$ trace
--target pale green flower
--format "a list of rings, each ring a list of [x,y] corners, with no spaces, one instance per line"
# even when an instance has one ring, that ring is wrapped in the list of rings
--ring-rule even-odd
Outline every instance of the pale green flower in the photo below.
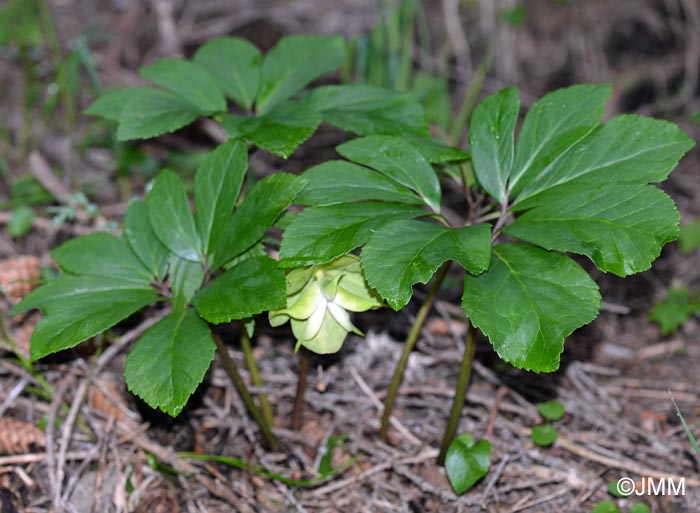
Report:
[[[303,346],[317,353],[324,354],[338,352],[348,333],[363,334],[352,324],[349,312],[360,312],[379,307],[383,304],[379,297],[366,285],[360,265],[359,258],[353,255],[346,255],[329,263],[291,270],[287,276],[287,308],[270,312],[270,325],[279,326],[290,320],[293,332],[298,341],[296,348]]]

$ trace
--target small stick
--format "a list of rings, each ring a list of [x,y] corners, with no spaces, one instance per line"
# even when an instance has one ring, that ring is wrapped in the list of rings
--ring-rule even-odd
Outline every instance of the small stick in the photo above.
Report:
[[[300,365],[298,377],[297,387],[295,395],[292,423],[292,429],[298,431],[302,429],[304,401],[304,395],[306,387],[307,375],[309,363],[309,352],[303,345],[300,350]]]

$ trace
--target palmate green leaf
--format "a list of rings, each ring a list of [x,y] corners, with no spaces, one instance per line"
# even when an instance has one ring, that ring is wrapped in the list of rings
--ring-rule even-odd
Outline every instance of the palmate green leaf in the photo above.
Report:
[[[486,192],[500,202],[505,201],[506,185],[512,169],[514,153],[514,129],[518,118],[520,103],[518,92],[515,87],[509,87],[491,95],[481,102],[474,110],[470,126],[469,137],[470,148],[473,166],[480,183]]]
[[[216,324],[230,321],[234,319],[244,319],[260,313],[266,311],[284,307],[286,303],[286,285],[284,271],[278,267],[276,262],[268,257],[254,257],[242,261],[216,278],[197,294],[194,299],[194,304],[200,316],[212,323]]]
[[[256,104],[258,112],[263,115],[270,113],[273,108],[281,102],[288,99],[300,91],[307,85],[317,78],[341,66],[345,59],[346,50],[343,38],[338,36],[302,35],[283,37],[271,51],[265,56],[262,66],[262,76],[259,94]]]
[[[429,134],[424,112],[420,104],[413,95],[393,91],[388,89],[370,85],[335,85],[315,88],[302,102],[310,109],[319,113],[324,121],[339,128],[361,135],[383,134],[388,135],[396,135],[411,133],[425,136]]]
[[[201,241],[203,251],[205,255],[210,255],[220,242],[226,229],[226,222],[232,213],[237,198],[240,192],[247,167],[247,148],[245,144],[239,141],[230,140],[223,143],[209,154],[198,168],[195,177],[195,222]]]
[[[307,208],[295,217],[283,235],[280,250],[280,266],[293,267],[328,262],[366,243],[374,232],[383,226],[394,221],[426,215],[425,211],[414,206],[379,202],[360,202]]]
[[[551,92],[533,104],[526,116],[519,134],[515,149],[515,158],[509,184],[510,194],[516,194],[522,189],[522,185],[533,180],[556,158],[574,145],[598,125],[604,113],[605,104],[610,95],[611,89],[609,84],[597,85],[580,84]]]
[[[147,268],[151,274],[159,279],[164,279],[170,254],[166,247],[161,243],[152,227],[148,217],[148,209],[144,201],[134,201],[129,205],[124,220],[123,235],[133,252]]]
[[[117,88],[111,89],[105,92],[86,109],[84,113],[90,115],[98,116],[114,122],[119,122],[126,103],[135,98],[139,98],[145,91],[151,91],[151,89],[146,87],[135,87],[133,88]]]
[[[154,276],[136,256],[124,240],[103,232],[97,232],[70,240],[51,252],[52,258],[58,263],[61,268],[70,273],[81,275],[107,276],[148,286]]]
[[[147,286],[140,286],[131,281],[120,280],[112,277],[82,276],[78,277],[62,276],[35,290],[14,308],[14,313],[33,308],[41,308],[46,315],[36,326],[31,341],[31,358],[37,359],[52,353],[72,347],[85,340],[106,330],[145,306],[159,300],[155,291]]]
[[[130,391],[140,397],[153,408],[158,408],[172,416],[177,416],[202,380],[213,359],[216,347],[207,324],[199,318],[194,310],[172,313],[147,330],[134,346],[127,357],[125,369],[126,384]]]
[[[601,300],[597,285],[582,268],[567,256],[524,244],[511,243],[494,246],[490,266],[487,271],[477,276],[466,274],[462,305],[471,322],[487,335],[499,356],[516,367],[539,372],[551,372],[558,368],[564,340],[571,332],[593,320],[597,315]]]
[[[169,276],[170,286],[172,293],[171,299],[174,312],[179,312],[184,310],[201,286],[204,278],[204,269],[202,263],[188,260],[181,258],[177,255],[171,254],[169,269]]]
[[[307,170],[301,175],[308,183],[296,198],[294,202],[305,205],[319,206],[366,200],[375,200],[420,205],[424,204],[421,198],[413,191],[375,171],[360,165],[338,160],[333,160],[322,163]]]
[[[143,67],[138,71],[144,78],[178,95],[203,113],[210,114],[226,111],[226,101],[222,91],[219,87],[217,79],[203,66],[196,62],[174,59],[159,59],[152,65]]]
[[[417,192],[427,205],[435,212],[440,211],[441,192],[438,177],[427,159],[409,142],[399,137],[374,135],[352,140],[337,147],[336,151],[348,159],[369,166],[399,183]]]
[[[168,91],[146,88],[135,94],[128,96],[132,96],[123,106],[119,119],[119,125],[117,131],[117,139],[121,141],[150,138],[166,133],[172,132],[189,124],[201,115],[205,115],[209,112],[203,111],[176,94]]]
[[[303,179],[287,173],[278,172],[258,182],[247,194],[245,198],[229,220],[222,242],[212,257],[211,268],[216,269],[242,254],[257,243],[276,220],[293,200],[306,183]]]
[[[183,183],[175,173],[166,169],[161,172],[157,177],[147,199],[148,214],[150,222],[159,240],[171,251],[182,258],[196,262],[202,260],[202,254],[200,237],[196,229],[194,220]]]
[[[524,188],[516,198],[517,209],[528,208],[539,203],[535,195],[554,187],[574,182],[581,190],[585,188],[606,187],[613,184],[639,184],[664,181],[683,155],[695,144],[678,126],[665,121],[633,115],[621,115],[596,128],[553,162],[529,182],[523,181]]]
[[[441,264],[448,260],[454,260],[472,273],[479,274],[488,267],[491,254],[491,229],[487,224],[458,228],[448,228],[444,226],[416,220],[401,220],[386,225],[376,230],[362,252],[362,265],[368,284],[378,292],[394,310],[398,310],[407,304],[412,295],[412,286],[417,283],[427,283]]]
[[[302,143],[312,135],[320,123],[320,118],[318,114],[306,108],[300,103],[286,102],[267,115],[256,117],[250,117],[231,114],[224,116],[222,124],[229,137],[243,139],[252,144],[284,158],[289,157],[296,149]]]
[[[549,249],[586,255],[602,270],[622,277],[648,269],[666,243],[676,239],[678,235],[679,214],[672,199],[662,191],[652,186],[642,185],[609,185],[598,187],[581,187],[575,184],[568,184],[537,195],[537,206],[516,219],[515,223],[505,228],[504,233]]]
[[[445,459],[445,469],[451,485],[457,495],[464,493],[485,476],[491,466],[491,446],[489,440],[481,440],[477,444],[471,434],[463,434],[458,436],[453,440],[448,448]]]
[[[212,39],[198,49],[195,54],[193,60],[207,69],[215,79],[220,89],[230,98],[239,105],[247,109],[251,108],[257,95],[260,83],[261,69],[261,52],[256,46],[243,39],[225,36]]]

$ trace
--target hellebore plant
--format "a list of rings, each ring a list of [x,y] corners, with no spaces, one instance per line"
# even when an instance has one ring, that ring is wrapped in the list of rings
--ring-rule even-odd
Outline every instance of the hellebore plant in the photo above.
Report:
[[[161,172],[145,202],[133,202],[125,219],[123,238],[100,233],[69,241],[51,254],[65,274],[34,291],[14,311],[40,307],[46,314],[31,339],[33,359],[70,347],[106,329],[152,302],[170,302],[173,313],[144,334],[129,354],[126,371],[127,385],[150,404],[176,416],[205,374],[217,346],[208,325],[250,318],[266,311],[273,326],[290,321],[298,346],[320,353],[336,352],[354,327],[347,312],[360,312],[386,304],[398,312],[411,300],[414,285],[436,279],[410,333],[387,396],[382,435],[407,361],[432,302],[453,261],[465,270],[462,308],[470,323],[456,393],[441,450],[441,461],[455,435],[467,388],[479,329],[490,341],[501,358],[517,367],[543,373],[557,370],[565,337],[597,317],[601,300],[597,284],[568,253],[587,256],[597,268],[622,277],[648,269],[666,243],[677,238],[679,215],[671,198],[652,184],[664,180],[694,143],[673,123],[626,114],[600,123],[611,88],[607,85],[576,85],[550,93],[531,106],[515,139],[520,107],[518,91],[512,86],[489,96],[475,109],[470,123],[468,152],[430,140],[422,108],[412,96],[366,85],[323,86],[303,91],[313,80],[341,65],[346,55],[342,38],[298,35],[284,39],[264,57],[252,44],[233,38],[218,38],[199,49],[192,61],[163,60],[141,70],[142,76],[158,86],[109,91],[87,110],[118,123],[117,138],[124,140],[149,137],[176,130],[203,116],[219,121],[231,139],[213,151],[196,175],[194,215],[179,179],[172,172]],[[280,172],[264,179],[238,199],[246,166],[247,143],[286,157],[315,131],[321,120],[360,136],[336,147],[341,158],[312,167],[297,177]],[[283,231],[278,262],[268,257],[260,240],[291,202],[304,207]],[[443,186],[454,182],[463,192],[463,207],[451,224],[443,213]],[[246,404],[273,446],[269,424],[254,406],[225,350],[221,354]],[[229,113],[226,97],[237,106]]]

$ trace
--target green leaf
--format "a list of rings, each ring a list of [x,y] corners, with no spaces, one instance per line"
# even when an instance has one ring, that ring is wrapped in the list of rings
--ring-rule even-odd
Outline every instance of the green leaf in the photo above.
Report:
[[[376,202],[353,203],[307,208],[295,217],[283,235],[280,250],[280,266],[293,267],[328,262],[366,243],[374,232],[381,227],[398,219],[418,217],[426,214],[426,212],[414,206]]]
[[[366,200],[374,200],[422,205],[423,201],[411,190],[377,172],[366,167],[339,160],[334,160],[322,163],[307,170],[301,175],[308,183],[294,201],[299,204],[319,206]]]
[[[173,311],[176,312],[184,311],[186,307],[189,303],[202,284],[204,277],[204,269],[201,263],[183,259],[173,254],[170,259],[169,274],[170,287],[172,292],[171,300],[173,304]]]
[[[154,64],[140,68],[139,73],[146,79],[178,95],[192,105],[199,111],[209,114],[226,111],[226,101],[222,91],[219,87],[217,79],[203,66],[195,62],[175,59],[159,59]]]
[[[402,220],[383,226],[375,231],[362,253],[362,265],[368,284],[378,292],[394,310],[398,310],[407,304],[412,294],[412,286],[417,283],[427,283],[440,265],[447,260],[454,260],[471,272],[477,275],[488,267],[491,254],[491,229],[487,224],[458,228],[448,228],[441,225],[415,220]]]
[[[640,503],[634,503],[630,508],[629,513],[650,513],[650,509],[646,504]]]
[[[541,447],[547,447],[554,444],[558,435],[556,428],[548,424],[546,424],[533,426],[531,433],[531,438],[534,444]]]
[[[243,39],[225,36],[212,39],[198,49],[195,54],[193,60],[204,67],[215,79],[218,86],[226,95],[243,108],[250,109],[257,95],[260,83],[261,67],[261,52],[256,46]]]
[[[135,98],[139,98],[143,94],[147,95],[151,93],[145,92],[153,90],[146,87],[134,87],[132,88],[119,88],[111,89],[105,92],[86,109],[84,111],[85,114],[102,117],[110,121],[119,122],[126,103]]]
[[[618,498],[622,498],[626,497],[626,495],[620,491],[620,486],[619,481],[610,481],[612,482],[608,482],[606,487],[609,494],[613,496]],[[624,486],[624,482],[623,480],[623,484]]]
[[[186,312],[170,314],[149,329],[136,343],[127,358],[124,373],[128,389],[154,408],[158,408],[172,416],[177,416],[202,380],[213,359],[216,347],[207,324],[201,320],[192,309]]]
[[[413,78],[412,94],[424,105],[426,116],[430,123],[437,125],[446,135],[449,131],[451,122],[452,111],[448,83],[446,76],[439,76],[435,74],[426,72],[416,72]]]
[[[175,173],[166,169],[161,172],[156,179],[147,199],[148,214],[150,222],[159,240],[171,251],[182,258],[196,262],[202,260],[202,254],[200,238],[197,232],[183,183]]]
[[[563,404],[559,401],[550,401],[537,404],[537,411],[546,419],[550,421],[555,421],[559,420],[563,417],[565,413],[565,409]]]
[[[121,239],[103,232],[97,232],[70,240],[51,252],[52,257],[64,271],[79,275],[106,276],[113,278],[136,283],[147,287],[154,276],[131,250],[127,243]]]
[[[470,126],[469,139],[473,167],[483,189],[500,202],[504,202],[506,191],[506,185],[512,169],[514,153],[514,129],[518,118],[520,103],[518,92],[515,87],[509,87],[491,95],[481,102],[474,110]]]
[[[533,426],[529,436],[534,444],[540,447],[548,447],[557,441],[557,429],[553,426],[549,424],[541,424],[537,426]]]
[[[640,184],[665,180],[684,153],[690,149],[694,143],[678,126],[665,121],[633,115],[623,115],[612,119],[604,124],[597,127],[567,151],[554,160],[530,182],[523,182],[524,188],[515,201],[523,209],[532,203],[524,200],[551,188],[572,182],[586,188],[607,187],[614,184]]]
[[[441,192],[438,177],[425,157],[409,142],[398,137],[375,135],[352,140],[337,147],[336,151],[350,160],[369,166],[399,183],[417,192],[427,205],[436,212],[440,211]]]
[[[557,90],[546,95],[532,105],[526,116],[519,134],[515,149],[515,157],[509,187],[515,195],[521,189],[524,183],[529,183],[560,155],[569,149],[598,125],[604,113],[605,104],[610,95],[611,89],[610,84],[596,85],[581,84]]]
[[[215,324],[226,322],[236,319],[244,319],[268,310],[278,309],[286,305],[286,285],[284,271],[278,267],[276,262],[268,257],[255,257],[244,260],[216,278],[195,296],[194,304],[199,314],[208,321]]]
[[[456,437],[451,443],[447,451],[445,461],[445,468],[448,479],[455,493],[460,496],[486,475],[491,465],[491,446],[488,440],[482,440],[476,444],[472,435],[463,434]]]
[[[123,234],[133,253],[137,256],[150,272],[154,276],[161,280],[165,278],[168,260],[170,253],[157,237],[148,218],[148,209],[145,201],[134,201],[128,206],[124,221]]]
[[[119,124],[117,132],[117,140],[122,141],[137,139],[144,139],[175,131],[189,124],[201,115],[207,114],[172,92],[147,88],[140,91],[139,95],[135,95],[124,104],[119,120]]]
[[[504,233],[548,249],[586,255],[602,270],[622,277],[648,269],[659,255],[665,243],[677,238],[679,215],[672,199],[662,191],[652,186],[644,185],[622,185],[608,184],[598,187],[569,184],[540,194],[528,204],[536,206],[504,229]]]
[[[271,51],[265,56],[262,67],[262,81],[256,107],[261,114],[269,113],[273,107],[296,94],[315,79],[341,66],[345,59],[345,43],[342,37],[336,36],[302,35],[304,36],[284,36]]]
[[[30,207],[24,206],[19,206],[12,210],[10,218],[7,223],[7,230],[11,237],[20,237],[28,233],[32,226],[34,216],[34,212]]]
[[[138,287],[132,283],[111,279],[91,277],[62,277],[54,280],[49,284],[36,290],[15,308],[15,312],[39,305],[46,314],[35,327],[31,342],[31,356],[34,360],[55,352],[72,347],[85,340],[106,330],[145,306],[158,300],[156,292],[148,288]],[[90,288],[89,283],[99,281],[100,288]]]
[[[228,140],[208,154],[197,170],[195,178],[195,222],[201,241],[204,254],[211,255],[221,241],[226,228],[226,223],[231,215],[241,188],[247,167],[247,146],[239,141]]]
[[[409,142],[432,164],[440,164],[449,162],[462,161],[469,158],[469,153],[459,148],[445,145],[434,139],[419,136],[412,134],[406,134],[402,137]]]
[[[224,116],[222,125],[227,133],[231,138],[239,138],[281,157],[286,158],[293,154],[297,147],[312,135],[320,123],[320,118],[316,113],[307,109],[301,104],[287,102],[277,107],[271,114],[259,117],[248,117],[231,114]]]
[[[681,251],[687,254],[700,247],[700,221],[692,221],[682,224],[680,227],[679,240]]]
[[[610,501],[601,501],[593,508],[592,513],[620,513],[620,509],[614,502]]]
[[[471,321],[487,335],[499,356],[516,367],[539,372],[550,372],[558,369],[564,338],[577,328],[593,320],[597,315],[601,300],[597,285],[582,268],[567,256],[526,245],[510,243],[494,246],[490,269],[478,276],[466,275],[462,305]]]
[[[396,92],[385,88],[369,85],[333,85],[315,88],[303,102],[309,108],[319,113],[324,121],[339,128],[361,135],[383,134],[388,135],[398,135],[409,133],[425,136],[429,134],[424,112],[419,102],[410,94]]]
[[[278,172],[258,182],[248,193],[229,221],[223,241],[212,258],[212,269],[220,267],[247,250],[258,242],[304,186],[305,182],[298,177],[285,173]]]
[[[148,292],[155,296],[156,292],[148,286],[130,281],[115,279],[109,276],[76,276],[64,275],[51,280],[33,291],[11,310],[10,314],[14,315],[26,310],[38,308],[44,310],[54,305],[68,304],[75,300],[79,300],[82,295],[88,292],[107,295],[113,291],[119,296],[127,296],[131,293]]]
[[[649,314],[649,319],[654,322],[660,325],[662,334],[666,335],[672,333],[686,323],[687,321],[694,312],[700,314],[700,300],[693,297],[687,287],[670,288],[665,299],[657,303]]]

